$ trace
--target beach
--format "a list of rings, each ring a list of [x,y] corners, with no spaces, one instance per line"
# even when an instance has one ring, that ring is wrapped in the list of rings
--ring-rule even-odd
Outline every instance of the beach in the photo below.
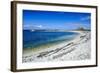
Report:
[[[23,53],[22,60],[23,63],[32,62],[38,62],[53,61],[63,61],[78,60],[86,60],[91,58],[91,32],[89,31],[72,31],[70,32],[75,32],[80,34],[73,39],[68,41],[63,41],[56,43],[50,44],[52,45],[47,44],[43,46],[37,48],[40,48],[36,50],[32,49],[25,50]]]

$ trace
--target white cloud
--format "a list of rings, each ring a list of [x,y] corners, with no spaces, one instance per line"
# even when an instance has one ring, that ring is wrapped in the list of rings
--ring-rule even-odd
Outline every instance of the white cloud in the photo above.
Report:
[[[38,29],[44,27],[41,25],[27,25],[29,24],[23,26],[25,27],[22,28],[27,29]]]
[[[88,20],[92,17],[88,16],[86,17],[81,18],[82,21]]]
[[[41,28],[44,26],[41,25],[37,25],[39,26],[35,26]]]

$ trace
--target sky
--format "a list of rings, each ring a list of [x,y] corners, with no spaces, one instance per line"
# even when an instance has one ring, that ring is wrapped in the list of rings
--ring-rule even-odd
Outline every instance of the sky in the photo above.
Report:
[[[90,29],[91,27],[91,13],[86,13],[72,12],[62,12],[58,11],[60,12],[56,11],[58,12],[54,11],[43,11],[29,10],[23,10],[23,29],[58,29],[67,30],[71,30],[76,29],[80,27],[85,27],[83,28]]]

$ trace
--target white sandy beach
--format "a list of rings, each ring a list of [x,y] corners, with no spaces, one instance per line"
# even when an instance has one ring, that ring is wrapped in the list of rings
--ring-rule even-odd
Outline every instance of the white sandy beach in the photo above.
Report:
[[[54,45],[47,48],[47,47],[43,49],[41,49],[37,51],[31,51],[33,50],[24,53],[23,56],[22,61],[23,63],[30,62],[37,62],[52,61],[61,61],[76,60],[83,60],[90,59],[91,57],[91,35],[90,31],[74,31],[72,32],[76,32],[80,34],[72,40],[70,41],[65,41]]]

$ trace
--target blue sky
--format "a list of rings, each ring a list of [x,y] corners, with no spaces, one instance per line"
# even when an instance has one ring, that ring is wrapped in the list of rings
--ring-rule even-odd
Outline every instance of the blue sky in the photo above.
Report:
[[[58,12],[54,11],[43,11],[29,10],[23,10],[23,28],[26,29],[58,29],[71,30],[75,29],[79,27],[82,27],[90,29],[91,27],[91,14],[89,13],[81,13],[77,12],[79,13],[73,12],[60,12],[56,11]]]

